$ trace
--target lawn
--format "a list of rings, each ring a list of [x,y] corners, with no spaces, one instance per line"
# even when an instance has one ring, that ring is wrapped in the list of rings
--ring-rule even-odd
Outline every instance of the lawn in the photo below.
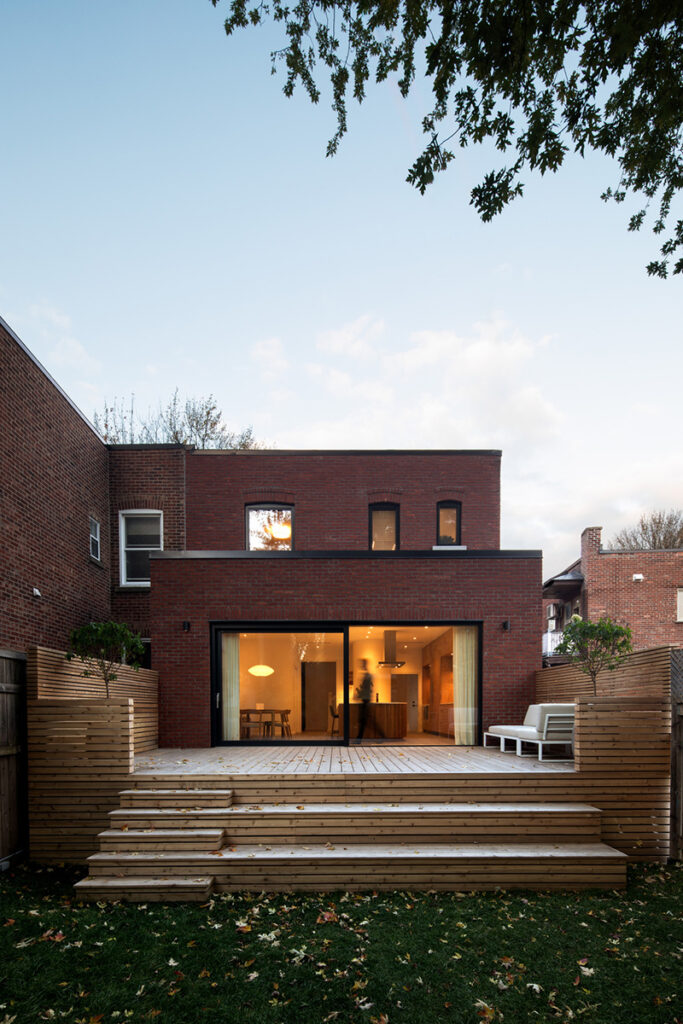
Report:
[[[631,867],[626,893],[499,893],[245,894],[218,896],[205,905],[82,904],[73,898],[73,871],[23,868],[0,876],[0,1024],[59,1021],[87,1024],[139,1022],[296,1022],[300,1024],[432,1024],[488,1021],[583,1022],[606,1024],[680,1024],[683,1018],[676,994],[683,990],[683,866],[647,866]]]

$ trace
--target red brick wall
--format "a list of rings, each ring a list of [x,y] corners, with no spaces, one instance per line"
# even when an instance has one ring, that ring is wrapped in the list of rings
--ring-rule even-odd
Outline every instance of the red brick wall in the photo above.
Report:
[[[31,643],[64,649],[71,629],[92,619],[108,618],[110,580],[107,448],[55,384],[0,322],[0,638],[0,647],[23,650]],[[92,561],[89,552],[89,518],[92,514],[101,524],[101,565]],[[43,597],[32,596],[34,586]]]
[[[606,616],[632,629],[634,649],[640,649],[666,644],[683,645],[683,622],[677,622],[677,589],[683,587],[683,550],[673,551],[601,552],[599,548],[600,528],[591,528],[582,534],[582,557],[581,566],[585,579],[586,615],[593,620]],[[643,580],[633,580],[634,574],[643,574]]]
[[[462,543],[472,549],[498,549],[500,541],[500,453],[378,453],[356,452],[295,453],[254,451],[248,452],[194,453],[187,457],[187,494],[188,550],[240,550],[245,548],[245,504],[261,502],[294,503],[294,545],[297,550],[368,550],[368,507],[371,502],[390,501],[400,504],[400,546],[402,550],[426,550],[436,543],[436,502],[455,499],[462,502]]]
[[[444,620],[483,621],[483,710],[484,728],[496,721],[520,721],[534,695],[534,674],[541,664],[537,625],[541,606],[541,560],[532,556],[521,558],[431,557],[419,558],[299,558],[286,556],[215,559],[153,559],[151,605],[154,668],[160,672],[160,746],[205,746],[210,744],[210,621],[404,621],[417,623]],[[184,619],[192,623],[189,633],[181,630]],[[511,620],[511,631],[502,630],[503,620]]]
[[[110,448],[110,512],[112,587],[112,614],[115,619],[127,622],[144,637],[150,636],[149,588],[120,587],[119,511],[152,509],[163,511],[163,545],[165,550],[182,550],[185,546],[185,471],[186,449],[178,445],[149,446],[145,445],[117,445]]]

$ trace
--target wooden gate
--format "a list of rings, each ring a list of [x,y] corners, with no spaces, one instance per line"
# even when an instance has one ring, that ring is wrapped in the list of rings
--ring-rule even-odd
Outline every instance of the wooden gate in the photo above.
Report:
[[[0,649],[0,867],[6,867],[12,859],[24,853],[27,847],[28,820],[27,805],[26,728],[26,655]]]

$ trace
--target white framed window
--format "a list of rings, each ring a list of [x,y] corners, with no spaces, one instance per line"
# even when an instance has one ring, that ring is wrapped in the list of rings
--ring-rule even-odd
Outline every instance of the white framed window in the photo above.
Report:
[[[677,622],[683,622],[683,587],[679,587],[677,590]]]
[[[97,561],[101,561],[100,530],[100,522],[92,516],[89,519],[89,546],[90,556]]]
[[[126,510],[119,512],[120,563],[120,581],[122,586],[150,586],[150,552],[163,550],[163,512],[156,510]]]

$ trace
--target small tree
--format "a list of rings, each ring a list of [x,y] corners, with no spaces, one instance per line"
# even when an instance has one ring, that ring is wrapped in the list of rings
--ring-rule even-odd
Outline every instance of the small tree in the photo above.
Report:
[[[66,656],[68,661],[78,656],[85,664],[83,676],[99,674],[104,681],[107,699],[110,695],[109,683],[117,679],[117,672],[121,665],[125,663],[136,670],[144,653],[144,647],[139,635],[132,632],[128,626],[122,623],[109,622],[93,622],[75,629],[70,633],[70,648]]]
[[[631,630],[627,627],[620,626],[607,617],[602,617],[596,622],[582,619],[579,615],[573,615],[565,628],[562,640],[555,649],[554,653],[568,656],[572,663],[591,678],[593,686],[593,694],[597,693],[596,681],[598,673],[604,669],[614,670],[632,650]]]
[[[111,404],[105,401],[102,413],[94,412],[94,426],[108,444],[159,443],[190,444],[201,449],[254,449],[262,446],[255,438],[251,427],[237,432],[231,431],[223,422],[222,414],[213,395],[206,397],[181,399],[177,387],[172,397],[163,407],[160,403],[156,412],[148,411],[146,416],[140,414],[136,407],[134,395],[131,394],[129,402],[115,398]]]
[[[630,550],[655,550],[678,549],[683,548],[683,512],[680,508],[669,510],[654,510],[641,516],[637,526],[622,529],[614,538],[611,545],[613,549]]]

